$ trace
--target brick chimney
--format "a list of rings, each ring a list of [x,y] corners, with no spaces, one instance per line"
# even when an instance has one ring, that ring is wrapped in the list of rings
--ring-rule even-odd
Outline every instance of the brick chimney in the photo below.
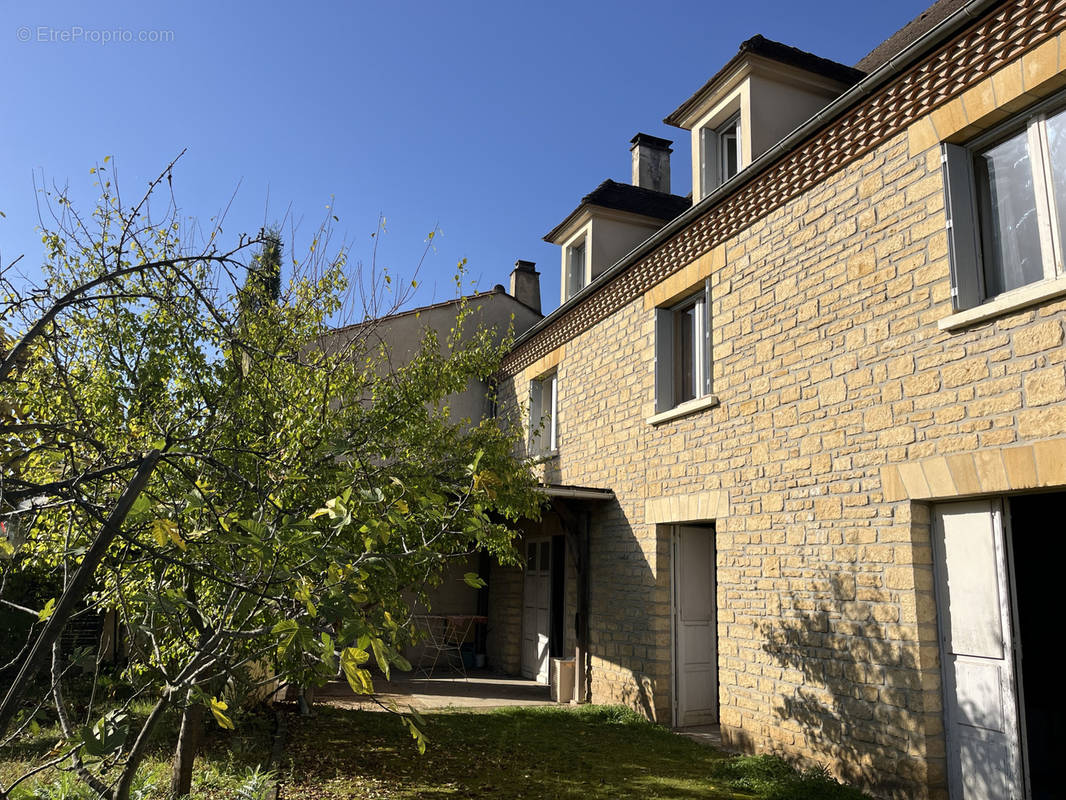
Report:
[[[510,294],[516,299],[535,310],[537,313],[541,313],[540,279],[540,273],[535,270],[535,262],[521,260],[517,260],[510,276]]]
[[[672,141],[639,132],[631,141],[632,163],[632,185],[639,187],[670,194],[670,157]]]

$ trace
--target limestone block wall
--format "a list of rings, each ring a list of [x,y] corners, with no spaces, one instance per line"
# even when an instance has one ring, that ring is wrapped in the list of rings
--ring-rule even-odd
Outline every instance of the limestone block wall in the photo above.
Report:
[[[939,142],[965,139],[1063,85],[1066,65],[1062,36],[1020,53],[960,98],[892,135],[843,168],[673,271],[672,275],[570,340],[555,358],[559,376],[559,482],[613,489],[618,503],[593,516],[591,640],[593,701],[630,703],[657,720],[670,721],[671,690],[669,523],[712,519],[716,524],[720,720],[726,740],[744,749],[776,751],[824,763],[886,797],[945,797],[945,754],[929,512],[932,501],[1066,485],[1066,300],[1060,295],[954,326]],[[654,309],[695,290],[709,276],[711,285],[714,392],[720,405],[655,426],[646,421],[654,412]],[[516,402],[537,364],[503,385],[500,399]]]

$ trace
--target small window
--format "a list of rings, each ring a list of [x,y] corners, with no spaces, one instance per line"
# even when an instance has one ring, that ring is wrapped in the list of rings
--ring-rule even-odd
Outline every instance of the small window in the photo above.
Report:
[[[656,412],[666,411],[688,401],[711,394],[710,333],[710,281],[706,280],[702,290],[674,306],[656,310]]]
[[[566,274],[567,299],[577,294],[586,284],[586,270],[587,252],[586,241],[583,239],[575,244],[568,247],[566,261],[567,265]]]
[[[701,196],[705,196],[737,174],[741,163],[741,130],[739,112],[717,128],[705,128],[701,130]]]
[[[1066,112],[1059,97],[1057,110],[1037,109],[964,147],[952,144],[943,144],[943,150],[954,302],[956,310],[968,309],[1017,288],[1063,276],[1063,242],[1066,235]]]
[[[557,392],[558,388],[557,373],[554,372],[539,379],[531,381],[530,392],[530,453],[536,455],[546,455],[558,450],[558,426],[557,413],[558,401]]]

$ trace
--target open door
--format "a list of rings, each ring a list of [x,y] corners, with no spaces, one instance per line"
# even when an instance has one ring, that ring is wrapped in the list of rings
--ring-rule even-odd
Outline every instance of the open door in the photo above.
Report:
[[[1022,800],[1026,795],[1023,781],[1014,644],[1011,613],[1011,582],[1008,574],[1002,503],[996,499],[938,505],[934,511],[933,539],[936,552],[938,611],[947,740],[949,787],[951,800]]]
[[[673,539],[673,582],[675,725],[681,727],[718,723],[718,687],[715,542],[713,527],[677,526]]]

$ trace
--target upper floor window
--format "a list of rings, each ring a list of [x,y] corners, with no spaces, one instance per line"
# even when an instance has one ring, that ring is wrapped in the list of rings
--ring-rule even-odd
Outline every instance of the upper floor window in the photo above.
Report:
[[[655,402],[656,412],[666,411],[683,403],[710,395],[711,391],[710,334],[710,282],[708,278],[700,291],[674,306],[656,309],[656,395]]]
[[[586,239],[583,238],[566,248],[566,299],[575,296],[586,284],[586,275],[587,253]]]
[[[701,196],[705,196],[737,174],[741,161],[741,124],[740,115],[738,112],[722,124],[714,128],[706,127],[701,130]]]
[[[530,440],[530,453],[536,455],[545,455],[555,452],[558,448],[558,421],[557,417],[558,401],[558,387],[557,372],[553,372],[530,382],[530,418],[529,422]]]
[[[972,308],[992,298],[1034,283],[1064,276],[1063,249],[1066,238],[1066,110],[1061,97],[1023,115],[965,147],[951,144],[943,145],[953,289],[956,310]]]

